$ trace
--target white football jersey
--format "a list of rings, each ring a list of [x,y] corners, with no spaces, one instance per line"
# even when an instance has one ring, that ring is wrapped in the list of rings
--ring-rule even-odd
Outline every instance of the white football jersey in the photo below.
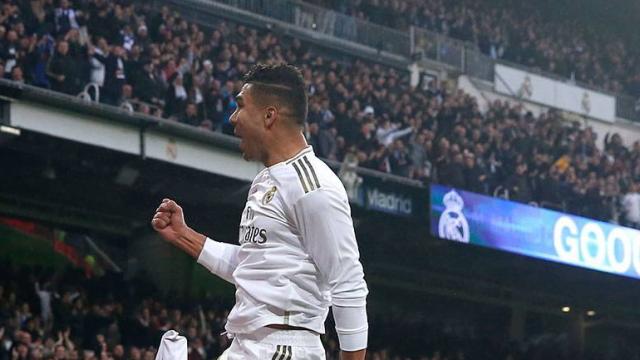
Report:
[[[292,158],[264,169],[256,177],[251,186],[240,224],[238,246],[207,240],[197,261],[219,276],[236,285],[236,303],[229,315],[225,329],[230,333],[249,333],[269,324],[282,324],[307,328],[319,333],[324,333],[324,323],[330,306],[353,308],[363,308],[366,304],[367,289],[361,264],[346,192],[340,180],[324,162],[317,158],[310,145]]]

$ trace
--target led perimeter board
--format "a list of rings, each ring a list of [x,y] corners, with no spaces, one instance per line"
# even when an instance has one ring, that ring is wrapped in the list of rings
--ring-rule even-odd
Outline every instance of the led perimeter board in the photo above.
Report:
[[[640,279],[640,231],[586,218],[460,190],[444,186],[433,184],[431,188],[430,201],[430,214],[431,234],[439,238],[482,246],[537,258],[629,277]]]

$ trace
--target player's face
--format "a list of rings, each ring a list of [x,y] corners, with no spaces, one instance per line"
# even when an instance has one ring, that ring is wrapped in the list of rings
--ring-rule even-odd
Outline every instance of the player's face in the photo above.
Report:
[[[244,160],[256,160],[260,161],[263,157],[262,142],[264,131],[264,122],[262,121],[263,115],[261,109],[257,107],[252,95],[251,88],[252,84],[245,84],[242,88],[240,92],[236,97],[237,103],[237,108],[231,116],[230,121],[234,128],[235,135],[241,138],[240,148],[243,154]]]

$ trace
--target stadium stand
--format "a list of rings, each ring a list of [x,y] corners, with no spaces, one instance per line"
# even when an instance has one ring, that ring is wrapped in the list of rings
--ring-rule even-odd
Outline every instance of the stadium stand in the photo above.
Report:
[[[301,67],[309,87],[310,103],[308,138],[323,158],[341,161],[348,152],[357,156],[360,166],[428,182],[435,182],[632,226],[638,225],[637,184],[640,180],[640,140],[627,149],[616,134],[606,139],[605,149],[598,149],[594,132],[589,128],[565,126],[552,111],[536,118],[519,107],[495,101],[484,115],[479,110],[475,99],[460,91],[451,91],[442,84],[430,83],[426,91],[412,91],[407,73],[357,59],[339,61],[301,41],[222,21],[207,30],[188,22],[166,6],[156,13],[144,4],[95,0],[74,3],[64,0],[58,6],[42,0],[16,4],[5,1],[0,31],[2,70],[7,78],[102,102],[200,127],[227,133],[233,132],[228,119],[235,108],[234,95],[240,84],[240,76],[255,62],[289,62]],[[416,21],[429,23],[430,16],[464,19],[446,27],[454,34],[471,27],[476,32],[498,20],[469,6],[450,9],[441,2],[426,2]],[[377,22],[378,2],[361,2],[355,15],[365,12]],[[518,23],[512,15],[501,14],[510,19],[499,32],[511,31],[508,24]],[[396,1],[394,7],[418,6],[414,3]],[[475,27],[470,26],[474,14],[482,14]],[[545,140],[533,142],[532,135]],[[538,58],[529,53],[526,58]]]
[[[624,38],[614,31],[607,31],[577,17],[568,21],[565,16],[561,20],[553,18],[548,4],[511,1],[499,3],[477,0],[452,1],[434,0],[423,1],[415,0],[363,0],[351,1],[313,0],[309,2],[385,26],[405,30],[412,26],[423,28],[474,44],[484,53],[494,58],[503,59],[547,71],[617,93],[624,91],[636,97],[640,96],[640,70],[636,55],[638,50],[633,40]]]
[[[218,299],[212,297],[200,298],[197,305],[172,293],[164,294],[145,280],[143,275],[126,281],[121,274],[108,273],[88,278],[84,272],[68,268],[54,272],[46,268],[3,263],[0,268],[3,274],[0,287],[0,360],[74,359],[93,360],[153,360],[162,334],[169,329],[175,329],[188,338],[189,360],[214,359],[229,345],[229,338],[221,335],[229,306]],[[367,359],[378,360],[404,359],[429,360],[452,360],[475,359],[481,360],[604,359],[586,354],[584,358],[566,351],[566,337],[549,334],[528,339],[520,343],[507,340],[506,331],[494,313],[481,325],[457,320],[454,314],[416,314],[387,312],[372,317],[371,349]],[[338,359],[337,338],[333,332],[324,337],[328,360]],[[633,348],[630,344],[621,345],[616,355],[605,359],[628,359]]]

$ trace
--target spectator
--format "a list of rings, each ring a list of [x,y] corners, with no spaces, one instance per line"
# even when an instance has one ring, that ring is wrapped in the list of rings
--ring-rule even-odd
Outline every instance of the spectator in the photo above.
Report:
[[[55,30],[58,35],[64,35],[68,33],[71,29],[78,29],[79,27],[76,18],[76,12],[71,6],[70,0],[60,0],[60,6],[55,9]]]
[[[179,120],[182,123],[194,126],[199,126],[202,120],[200,114],[199,116],[197,105],[191,102],[186,105],[185,112]]]
[[[407,149],[403,141],[399,139],[396,139],[393,144],[390,154],[389,158],[390,172],[394,174],[399,176],[408,177],[411,169],[410,165],[409,154]]]
[[[90,63],[91,67],[90,81],[98,86],[103,89],[105,81],[106,71],[105,65],[106,59],[109,53],[109,47],[105,38],[99,38],[97,42],[97,47],[89,46],[89,54],[91,57]]]
[[[486,173],[486,170],[482,168],[482,166],[476,163],[476,158],[475,154],[471,152],[464,153],[464,179],[467,189],[476,193],[487,194],[489,186],[488,181],[488,177]]]
[[[149,38],[147,25],[142,24],[138,26],[137,32],[135,38],[135,44],[141,48],[142,52],[146,52],[149,47],[151,43],[151,39]]]
[[[25,81],[22,68],[19,66],[14,66],[12,69],[10,79],[16,82],[21,83],[25,83]]]
[[[51,319],[52,315],[52,309],[51,304],[52,296],[52,292],[49,284],[45,284],[45,286],[41,289],[39,282],[36,282],[35,287],[36,294],[38,295],[40,302],[40,313],[43,321],[47,325]]]
[[[58,42],[56,53],[49,62],[47,68],[47,73],[51,84],[52,90],[62,92],[68,94],[74,94],[78,92],[77,82],[78,78],[76,72],[77,68],[74,60],[69,53],[69,45],[65,40]]]
[[[381,127],[376,130],[376,137],[379,143],[385,146],[391,145],[396,139],[408,135],[414,130],[410,127],[400,130],[397,129],[401,126],[398,124],[392,124],[390,120],[386,119]],[[369,105],[365,110],[365,114],[373,114],[372,111],[374,110],[367,111],[372,108]]]
[[[188,95],[184,85],[183,84],[183,78],[181,74],[174,72],[172,76],[169,80],[171,84],[166,94],[165,100],[164,115],[165,117],[169,117],[176,114],[179,114],[185,111],[188,99]]]
[[[626,226],[633,227],[640,230],[640,184],[632,182],[627,193],[622,198],[623,219],[622,223]]]
[[[154,63],[149,60],[145,60],[142,67],[142,71],[133,74],[134,78],[132,82],[136,84],[134,88],[134,96],[145,102],[158,105],[162,104],[162,85],[156,75]]]
[[[447,160],[443,163],[439,169],[439,179],[442,184],[448,185],[457,188],[466,188],[466,184],[465,180],[463,162],[463,155],[458,151],[453,151],[451,157],[451,161]]]
[[[118,99],[117,103],[119,107],[122,107],[127,109],[133,112],[134,110],[134,105],[137,101],[133,96],[133,88],[130,84],[126,84],[122,86],[121,96],[120,99]]]
[[[336,160],[337,144],[337,134],[335,129],[321,129],[319,123],[311,123],[308,125],[307,136],[310,145],[312,145],[318,156],[329,159]]]
[[[31,53],[26,55],[26,61],[27,68],[25,68],[30,75],[28,77],[33,85],[45,88],[51,87],[47,73],[47,69],[50,56],[54,48],[54,39],[46,35],[37,40]]]
[[[101,92],[101,100],[107,104],[116,105],[121,96],[122,88],[126,81],[124,50],[121,46],[113,46],[110,50],[109,55],[106,57],[94,54],[94,57],[103,63],[105,67],[105,81],[103,89]]]
[[[19,55],[19,40],[17,32],[13,30],[6,31],[6,37],[2,44],[0,51],[0,55],[4,61],[4,70],[3,77],[9,78],[12,70],[14,66],[18,65]]]
[[[509,199],[524,203],[529,203],[532,199],[532,193],[531,188],[529,184],[529,179],[527,175],[527,164],[521,160],[515,167],[515,173],[508,178],[506,182],[506,187],[509,193]]]

